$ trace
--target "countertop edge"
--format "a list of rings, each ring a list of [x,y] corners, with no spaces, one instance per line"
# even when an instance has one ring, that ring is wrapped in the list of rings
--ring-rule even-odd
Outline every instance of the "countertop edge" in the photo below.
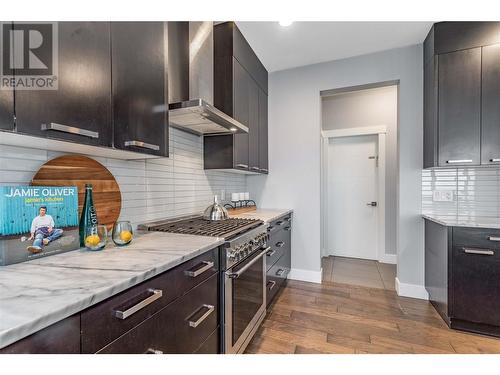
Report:
[[[440,216],[434,216],[427,214],[421,214],[422,218],[433,222],[443,226],[452,227],[478,228],[489,229],[500,229],[500,222],[496,223],[489,223],[481,222],[481,219],[478,219],[478,221],[467,221],[464,218],[462,222],[458,217],[447,218]]]

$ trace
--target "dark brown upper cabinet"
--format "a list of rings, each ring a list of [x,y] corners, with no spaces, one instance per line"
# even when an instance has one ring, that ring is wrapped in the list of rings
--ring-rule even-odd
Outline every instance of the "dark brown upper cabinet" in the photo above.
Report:
[[[13,91],[6,88],[0,90],[0,129],[9,130],[14,130],[14,95]],[[0,22],[0,27],[4,27],[9,29],[12,27],[12,23],[4,23]],[[2,42],[0,39],[0,46],[2,46]]]
[[[167,83],[165,49],[165,26],[163,22],[112,22],[111,27],[112,91],[112,98],[114,141],[115,148],[161,156],[168,156],[168,124]]]
[[[468,165],[480,165],[481,106],[481,48],[475,48],[439,55],[439,88],[438,100],[439,104],[438,119],[438,136],[439,166]]]
[[[482,52],[482,133],[481,164],[500,164],[500,44],[494,45],[483,47]]]
[[[13,130],[14,126],[14,111],[13,90],[0,90],[0,129],[9,130]]]
[[[112,146],[111,95],[111,81],[110,26],[109,22],[58,22],[58,90],[15,90],[15,107],[17,131],[21,133],[97,146]]]
[[[259,93],[259,164],[261,173],[267,174],[269,169],[268,164],[268,95],[264,91],[260,90]]]
[[[500,110],[498,104],[500,97],[500,31],[500,22],[444,22],[434,24],[424,43],[424,168],[484,165],[500,163]]]
[[[204,137],[204,163],[205,169],[234,169],[256,173],[267,173],[267,105],[268,73],[236,26],[233,22],[227,22],[214,26],[214,105],[249,128],[248,134],[243,134],[208,136]]]

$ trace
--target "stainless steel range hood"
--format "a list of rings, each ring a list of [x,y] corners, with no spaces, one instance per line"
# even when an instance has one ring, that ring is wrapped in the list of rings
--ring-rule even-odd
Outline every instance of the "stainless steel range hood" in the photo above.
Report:
[[[213,22],[168,22],[168,81],[169,103],[169,125],[198,135],[217,134],[248,133],[247,127],[213,106],[214,84],[214,73]]]

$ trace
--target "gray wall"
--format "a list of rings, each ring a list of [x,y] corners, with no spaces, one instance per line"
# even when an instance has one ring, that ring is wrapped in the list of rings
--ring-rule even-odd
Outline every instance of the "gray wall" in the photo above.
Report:
[[[322,98],[322,126],[323,130],[376,126],[384,125],[387,127],[386,144],[386,220],[385,233],[386,243],[385,254],[396,254],[396,242],[397,202],[395,198],[397,194],[398,153],[397,148],[397,101],[398,89],[396,85],[381,87],[336,94]]]
[[[390,198],[397,200],[397,238],[398,278],[401,283],[414,284],[421,292],[424,280],[423,221],[421,217],[421,181],[423,128],[422,124],[423,100],[422,83],[423,79],[422,44],[372,54],[271,73],[269,79],[269,162],[270,172],[269,176],[248,177],[248,185],[262,207],[289,207],[294,209],[294,228],[292,242],[292,268],[308,271],[316,277],[320,271],[320,155],[321,91],[387,81],[399,81],[399,132],[399,163],[397,196]]]

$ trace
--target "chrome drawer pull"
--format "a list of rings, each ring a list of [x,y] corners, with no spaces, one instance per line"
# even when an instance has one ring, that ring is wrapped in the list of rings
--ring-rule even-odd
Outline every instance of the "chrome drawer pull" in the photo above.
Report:
[[[271,250],[266,253],[266,254],[268,257],[272,257],[276,252],[276,250]]]
[[[260,172],[268,173],[268,169],[262,168],[261,167]]]
[[[281,241],[278,242],[274,245],[280,248],[284,246],[285,244],[285,242]]]
[[[472,254],[483,255],[491,256],[494,255],[494,251],[490,250],[476,249],[467,248],[463,248],[463,251],[468,254]]]
[[[97,132],[79,128],[61,124],[55,123],[50,123],[48,124],[42,124],[41,126],[41,130],[44,131],[52,130],[67,133],[84,136],[92,138],[99,138],[99,133]]]
[[[147,354],[163,354],[163,351],[154,349],[152,348],[148,348],[148,350],[144,353]]]
[[[490,236],[489,235],[488,240],[496,242],[500,242],[500,237],[496,236]]]
[[[148,289],[148,292],[152,293],[152,295],[143,300],[137,304],[128,309],[124,311],[119,310],[115,311],[115,317],[122,320],[127,318],[150,304],[155,301],[162,297],[162,290],[154,289]]]
[[[248,169],[248,165],[244,164],[238,164],[237,163],[236,168]]]
[[[275,223],[280,226],[283,225],[284,221],[280,221],[282,220],[279,221]]]
[[[199,326],[208,316],[214,312],[215,308],[213,305],[203,304],[195,313],[190,316],[192,316],[198,312],[202,309],[207,309],[207,310],[198,320],[194,321],[188,319],[189,326],[193,328],[195,328]]]
[[[276,272],[276,276],[282,276],[285,271],[284,269],[280,269]]]
[[[284,230],[287,231],[291,231],[291,227],[289,226],[287,227],[285,227]]]
[[[134,140],[130,140],[132,141],[126,141],[124,142],[124,146],[127,147],[133,146],[148,149],[156,151],[159,151],[160,149],[159,145],[151,144],[140,141]]]
[[[276,282],[272,280],[267,282],[268,288],[269,292],[270,291],[275,287],[276,283]]]
[[[500,162],[500,158],[492,158],[494,159],[490,159],[490,162]]]
[[[231,278],[231,279],[239,277],[262,257],[272,248],[270,247],[266,247],[268,248],[263,249],[263,251],[243,267],[236,272],[228,272],[226,273],[227,277]]]
[[[260,170],[259,167],[251,167],[250,169],[252,170],[259,171]]]
[[[470,159],[463,159],[461,160],[449,160],[445,162],[449,164],[468,163],[472,163],[474,161]]]
[[[196,266],[192,268],[189,270],[184,271],[185,275],[191,277],[196,277],[209,270],[214,266],[214,262],[206,261],[204,261],[201,263],[206,265],[194,271],[191,270],[196,267]]]

